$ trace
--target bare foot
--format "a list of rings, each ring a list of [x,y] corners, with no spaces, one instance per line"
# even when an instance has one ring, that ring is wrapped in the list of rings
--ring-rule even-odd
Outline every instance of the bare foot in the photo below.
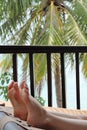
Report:
[[[32,97],[29,93],[28,89],[24,86],[23,85],[22,97],[23,95],[24,102],[25,102],[28,113],[27,119],[27,123],[32,125],[33,126],[40,127],[41,128],[45,128],[43,127],[46,121],[46,115],[47,113],[45,109],[39,104],[37,100]]]
[[[8,87],[8,97],[10,100],[12,104],[14,112],[14,116],[18,117],[23,120],[26,120],[27,118],[27,109],[26,109],[24,100],[22,94],[23,89],[22,89],[25,84],[25,82],[23,81],[20,86],[20,88],[18,88],[18,83],[13,81],[12,81],[10,85]]]
[[[18,88],[18,86],[17,82],[14,82],[14,81],[9,85],[8,90],[8,97],[9,97],[11,102],[13,106],[14,112],[14,116],[16,116],[24,120],[27,120],[27,123],[37,127],[43,128],[45,127],[43,127],[46,121],[46,114],[47,114],[45,109],[39,104],[37,100],[32,97],[29,93],[28,87],[27,86],[25,82],[22,82],[20,86],[20,88]]]

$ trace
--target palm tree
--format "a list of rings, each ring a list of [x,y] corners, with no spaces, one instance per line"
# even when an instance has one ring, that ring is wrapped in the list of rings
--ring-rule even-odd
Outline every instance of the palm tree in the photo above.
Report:
[[[1,0],[0,3],[0,25],[1,43],[5,45],[7,44],[20,45],[41,45],[51,45],[49,46],[55,45],[59,45],[57,46],[64,45],[87,45],[87,0],[36,0],[23,0],[25,1],[19,0]],[[58,100],[62,100],[61,97],[60,93],[61,89],[60,78],[60,73],[59,56],[53,55],[54,64],[54,72],[56,88],[56,92],[58,99]],[[46,67],[45,65],[46,59],[44,56],[40,56],[45,60],[42,60],[40,64],[42,64],[44,69],[40,68],[40,70],[37,75],[39,75],[35,78],[36,82],[36,86],[38,83],[40,84],[44,77],[46,73]],[[37,65],[38,61],[39,63],[40,55],[37,55],[35,59],[35,70],[37,70],[36,68],[41,67]],[[27,62],[26,65],[23,65],[23,71],[28,66]],[[27,55],[23,57],[25,61],[28,58]],[[61,102],[58,101],[58,106],[61,107]],[[5,67],[8,68],[8,66]]]

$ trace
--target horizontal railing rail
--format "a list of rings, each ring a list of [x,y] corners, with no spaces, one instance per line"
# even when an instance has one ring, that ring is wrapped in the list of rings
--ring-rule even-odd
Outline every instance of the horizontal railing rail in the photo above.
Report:
[[[75,52],[73,53],[80,52],[82,53],[83,51],[84,53],[87,52],[87,47],[85,46],[0,46],[0,53],[71,53]]]
[[[62,93],[62,99],[63,99],[62,103],[62,107],[66,108],[67,107],[66,104],[66,93],[65,76],[65,64],[64,57],[65,53],[73,53],[75,54],[76,68],[76,95],[77,105],[77,109],[80,109],[80,83],[79,79],[80,81],[79,74],[79,53],[87,53],[87,47],[85,46],[0,46],[0,54],[9,54],[7,53],[13,54],[13,78],[16,82],[17,80],[17,54],[22,53],[27,53],[29,54],[30,66],[29,65],[30,71],[30,79],[31,93],[33,97],[34,95],[34,73],[33,64],[34,66],[33,58],[33,54],[40,53],[45,53],[47,57],[47,73],[48,79],[47,77],[48,81],[48,105],[51,106],[52,106],[52,82],[51,65],[51,54],[54,53],[59,53],[60,55],[61,71]]]

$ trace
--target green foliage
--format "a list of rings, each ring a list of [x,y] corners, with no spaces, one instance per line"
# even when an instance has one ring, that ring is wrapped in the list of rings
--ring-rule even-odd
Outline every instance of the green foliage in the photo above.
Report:
[[[8,89],[8,85],[9,83],[12,79],[12,75],[10,73],[6,72],[2,74],[1,73],[0,80],[0,96],[4,96],[3,97],[7,102],[8,98],[7,93]]]
[[[38,96],[37,98],[36,96],[37,101],[43,106],[45,105],[45,101],[42,97]]]

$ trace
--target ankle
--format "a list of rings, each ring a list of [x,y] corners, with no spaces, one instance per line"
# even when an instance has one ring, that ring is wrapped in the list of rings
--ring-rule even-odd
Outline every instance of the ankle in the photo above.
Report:
[[[49,116],[50,118],[49,114],[50,115],[48,111],[45,110],[44,112],[44,116],[43,121],[40,128],[46,129],[49,123],[50,119]]]

